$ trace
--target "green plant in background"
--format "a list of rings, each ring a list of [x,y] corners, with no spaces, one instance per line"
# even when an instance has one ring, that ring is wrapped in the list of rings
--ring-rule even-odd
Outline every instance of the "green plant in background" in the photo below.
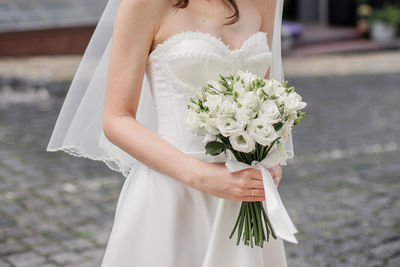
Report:
[[[400,26],[400,5],[390,4],[386,4],[382,7],[373,9],[371,13],[365,20],[367,22],[370,38],[375,41],[380,42],[391,42],[395,41],[398,35],[399,30]]]
[[[400,5],[396,4],[391,4],[387,1],[383,7],[377,7],[376,1],[370,0],[355,0],[357,7],[357,15],[359,19],[367,19],[371,23],[375,21],[380,21],[387,24],[395,26],[400,26]]]
[[[392,5],[387,5],[382,8],[373,10],[369,18],[370,23],[374,22],[375,21],[380,21],[386,24],[398,27],[400,26],[400,6]]]

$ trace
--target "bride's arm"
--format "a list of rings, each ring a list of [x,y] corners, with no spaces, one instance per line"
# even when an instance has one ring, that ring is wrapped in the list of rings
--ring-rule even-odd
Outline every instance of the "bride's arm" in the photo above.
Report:
[[[114,144],[154,170],[174,178],[201,191],[223,198],[245,201],[259,201],[264,199],[264,194],[261,175],[258,170],[250,169],[234,173],[230,173],[225,166],[201,161],[182,152],[155,133],[143,126],[134,118],[137,108],[147,60],[152,41],[163,13],[169,8],[169,0],[121,0],[115,23],[112,41],[106,93],[103,120],[103,127],[106,137]],[[257,188],[255,197],[251,198],[251,188]]]

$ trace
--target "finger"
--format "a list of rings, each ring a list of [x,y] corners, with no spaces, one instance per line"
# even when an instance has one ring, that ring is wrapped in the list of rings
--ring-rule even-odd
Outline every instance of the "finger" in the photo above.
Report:
[[[275,168],[276,177],[277,176],[282,177],[282,167],[279,165],[278,164]]]
[[[249,176],[253,179],[258,180],[262,180],[262,175],[261,170],[252,168],[248,168],[250,169],[247,169],[249,173]]]
[[[261,197],[244,197],[239,200],[249,202],[263,201],[265,200],[265,196]]]
[[[235,176],[240,176],[238,177],[243,178],[248,179],[249,178],[257,180],[262,180],[262,177],[261,170],[252,168],[246,168],[248,169],[244,169],[236,172],[231,173]]]
[[[252,179],[248,181],[248,186],[247,188],[265,189],[264,188],[263,182],[262,180],[258,180]]]
[[[262,177],[261,170],[260,170],[253,168],[246,168],[232,173],[234,176],[247,177],[245,178],[249,177],[253,179],[262,180]]]
[[[261,197],[265,196],[265,192],[264,189],[256,189],[256,187],[253,191],[253,189],[249,189],[248,192],[247,196],[254,197]]]
[[[276,176],[273,180],[276,186],[277,185],[278,186],[281,180],[281,177],[280,176]]]

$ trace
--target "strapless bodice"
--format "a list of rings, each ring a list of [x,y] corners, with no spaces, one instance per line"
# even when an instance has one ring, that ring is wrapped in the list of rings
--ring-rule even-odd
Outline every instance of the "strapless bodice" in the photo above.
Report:
[[[165,139],[182,151],[191,154],[204,154],[204,147],[203,138],[192,134],[185,123],[188,114],[187,105],[189,100],[202,85],[209,80],[218,79],[219,75],[236,74],[238,70],[248,71],[264,77],[271,63],[272,57],[266,33],[259,31],[250,35],[243,43],[240,48],[232,50],[221,39],[210,34],[197,31],[183,31],[170,37],[158,45],[149,55],[146,68],[146,72],[150,86],[151,93],[155,102],[158,118],[158,133]]]

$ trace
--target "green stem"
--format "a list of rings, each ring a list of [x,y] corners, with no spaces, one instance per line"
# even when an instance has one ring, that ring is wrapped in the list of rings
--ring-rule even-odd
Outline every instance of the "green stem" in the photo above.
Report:
[[[235,157],[238,161],[243,162],[245,163],[246,161],[242,156],[240,152],[236,152],[235,150],[231,150]]]
[[[267,222],[270,228],[272,237],[275,239],[277,239],[277,238],[271,224],[269,219],[268,218],[267,216]]]
[[[266,238],[263,225],[262,222],[262,213],[263,207],[262,202],[257,202],[258,207],[259,209],[259,213],[260,223],[262,230],[262,238],[265,242]],[[268,228],[266,229],[268,236],[269,234],[269,229]]]
[[[262,161],[263,160],[266,147],[265,146],[261,146],[260,152],[260,156],[258,160],[258,161]]]
[[[252,160],[252,158],[250,154],[246,153],[244,153],[246,157],[247,161],[247,164],[251,164]]]
[[[251,235],[251,218],[249,205],[251,204],[248,203],[246,211],[247,211],[247,216],[248,232],[249,232],[248,239],[250,240],[250,244],[253,249],[253,238],[252,240],[250,233]]]
[[[260,157],[260,153],[261,147],[257,142],[256,145],[256,158],[259,162]]]
[[[243,207],[241,204],[241,207],[239,211],[238,216],[233,229],[229,237],[231,239],[233,235],[236,230],[239,223],[239,222],[241,215]]]
[[[273,141],[270,145],[269,147],[268,145],[268,148],[265,153],[265,155],[263,155],[263,159],[267,156],[269,152],[275,143],[279,141],[278,140],[281,138],[279,137]]]
[[[267,241],[269,241],[269,232],[270,232],[273,238],[276,239],[276,236],[274,232],[268,217],[264,208],[263,206],[262,208],[263,215],[264,217],[265,223],[267,230]]]
[[[258,229],[259,237],[259,242],[261,247],[262,247],[264,242],[263,235],[263,231],[262,222],[260,214],[261,212],[260,207],[257,201],[254,205],[256,216]]]
[[[243,202],[244,208],[244,230],[243,237],[243,241],[246,245],[246,241],[248,238],[247,239],[248,233],[248,225],[246,208],[247,208],[247,203],[245,202]]]
[[[259,245],[259,241],[258,236],[259,238],[258,231],[258,226],[255,213],[255,206],[254,208],[255,203],[253,202],[251,202],[250,205],[251,218],[253,225],[253,229],[254,235],[253,233],[255,240],[255,244],[258,245]]]
[[[238,233],[237,241],[237,245],[239,245],[241,238],[243,230],[243,225],[245,217],[244,214],[245,216],[244,212],[243,203],[242,204],[240,214],[240,219]]]

